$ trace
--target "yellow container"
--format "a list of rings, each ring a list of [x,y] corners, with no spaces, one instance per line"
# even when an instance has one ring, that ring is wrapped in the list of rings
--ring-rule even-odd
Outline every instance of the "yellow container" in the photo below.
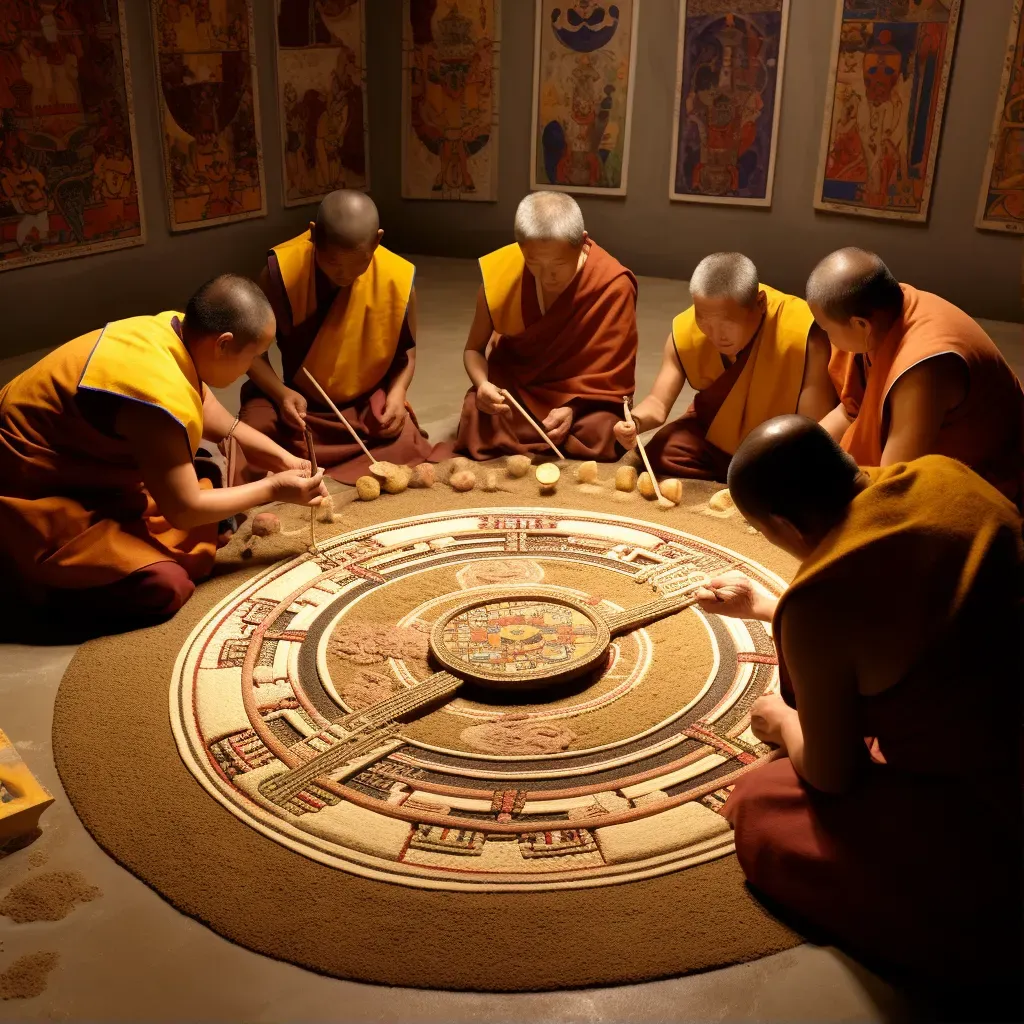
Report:
[[[37,827],[42,812],[53,803],[54,798],[35,778],[8,737],[0,729],[0,846],[17,837],[33,831]]]

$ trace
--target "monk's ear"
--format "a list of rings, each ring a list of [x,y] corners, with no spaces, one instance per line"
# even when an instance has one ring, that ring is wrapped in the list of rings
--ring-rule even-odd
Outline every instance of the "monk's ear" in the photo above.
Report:
[[[580,244],[585,244],[589,239],[589,235],[585,229],[582,235],[582,243]]]
[[[217,337],[215,344],[215,350],[218,357],[229,355],[234,351],[234,336],[232,332],[224,332]]]
[[[758,310],[761,315],[765,314],[767,310],[767,297],[766,292],[761,288],[758,293],[757,304]]]
[[[870,338],[873,330],[873,325],[871,321],[867,319],[859,317],[852,317],[849,322],[850,328],[863,342],[867,342]]]
[[[769,539],[777,545],[794,554],[801,553],[810,549],[807,539],[801,530],[785,517],[773,513],[768,515],[767,519],[772,535]]]
[[[376,238],[373,247],[374,251],[381,242],[384,234],[384,230],[379,228],[377,232]]]
[[[309,224],[310,240],[315,246],[316,240],[316,225],[314,221],[310,221]]]

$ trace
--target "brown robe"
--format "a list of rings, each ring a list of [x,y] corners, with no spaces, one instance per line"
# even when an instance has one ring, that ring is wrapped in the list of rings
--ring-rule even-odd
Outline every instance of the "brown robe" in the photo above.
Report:
[[[327,475],[340,482],[350,484],[368,472],[370,462],[300,369],[337,295],[337,289],[320,271],[316,270],[317,314],[298,325],[293,325],[290,307],[274,253],[268,256],[268,295],[277,320],[277,337],[282,359],[283,379],[288,387],[303,394],[308,402],[306,422],[313,435],[318,465],[325,469]],[[360,435],[377,460],[410,465],[430,459],[433,447],[422,432],[410,407],[401,434],[391,438],[380,437],[382,419],[389,385],[407,364],[409,351],[415,344],[406,320],[393,362],[384,377],[373,390],[352,400],[340,410]],[[242,387],[240,419],[296,454],[306,456],[303,434],[284,422],[272,401],[250,380]],[[233,482],[241,482],[252,475],[240,459],[233,473]]]
[[[526,328],[520,335],[498,337],[488,356],[488,381],[510,391],[540,424],[554,408],[569,406],[574,412],[569,435],[559,449],[569,458],[614,461],[623,453],[614,440],[613,427],[622,415],[622,398],[634,392],[637,343],[636,308],[637,283],[632,273],[592,241],[583,268],[545,314],[541,314],[534,277],[523,269],[522,318]],[[510,417],[484,415],[477,410],[475,389],[470,389],[465,398],[455,449],[481,461],[504,454],[542,453],[551,450],[517,411]]]
[[[734,826],[737,855],[750,884],[792,915],[803,930],[812,927],[859,956],[956,980],[974,981],[1019,975],[1021,909],[1021,571],[1021,522],[1010,502],[960,463],[937,455],[870,471],[871,484],[854,499],[844,521],[808,556],[778,606],[773,623],[784,696],[794,704],[785,658],[785,632],[811,608],[830,607],[853,618],[860,674],[875,694],[856,697],[857,725],[870,752],[850,792],[834,796],[814,790],[797,775],[789,758],[779,758],[738,781],[722,812]]]

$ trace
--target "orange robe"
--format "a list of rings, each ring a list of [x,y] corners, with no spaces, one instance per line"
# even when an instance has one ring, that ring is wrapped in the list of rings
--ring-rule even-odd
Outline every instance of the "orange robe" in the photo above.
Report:
[[[851,792],[833,797],[813,790],[798,777],[789,759],[783,757],[745,776],[736,785],[723,810],[735,829],[736,854],[751,884],[797,919],[861,956],[954,978],[997,978],[1019,973],[1021,883],[1021,661],[1019,605],[1022,569],[1021,521],[1011,503],[963,465],[937,455],[870,471],[871,484],[853,500],[846,518],[805,561],[778,605],[773,624],[784,694],[793,702],[785,656],[785,633],[811,606],[848,608],[859,599],[875,613],[856,617],[862,684],[874,676],[876,695],[857,698],[858,726],[871,752]]]
[[[961,357],[969,377],[967,398],[944,420],[933,452],[961,460],[1020,506],[1024,481],[1024,392],[1014,373],[983,329],[970,316],[940,297],[903,284],[904,312],[871,357],[834,350],[828,369],[848,415],[855,419],[840,442],[861,466],[879,466],[889,430],[888,396],[895,382],[911,368],[928,359],[948,353]]]
[[[313,375],[372,450],[377,460],[414,465],[430,457],[432,447],[420,430],[411,408],[401,434],[389,439],[380,436],[388,385],[407,364],[408,352],[415,345],[405,316],[413,287],[415,267],[379,245],[368,270],[348,289],[336,288],[317,267],[308,231],[272,249],[268,255],[269,297],[275,312],[285,385],[307,397],[307,424],[313,434],[318,464],[339,482],[352,483],[368,471],[369,461],[302,371],[304,367]],[[270,399],[251,381],[243,385],[241,419],[300,456],[305,455],[304,436],[282,420]],[[236,479],[247,476],[241,464],[233,472]]]
[[[662,428],[646,445],[649,457],[664,473],[675,476],[724,481],[732,455],[749,432],[770,417],[796,412],[803,382],[808,336],[814,320],[806,301],[761,284],[767,299],[767,311],[757,334],[730,365],[697,326],[693,306],[673,320],[672,334],[679,362],[689,384],[698,392],[692,405],[683,416]]]
[[[518,244],[508,246],[480,259],[484,292],[497,338],[488,355],[488,380],[498,387],[508,389],[539,423],[555,408],[569,406],[575,414],[569,435],[560,448],[569,458],[613,460],[620,456],[613,434],[614,424],[621,418],[623,397],[634,393],[637,344],[636,307],[637,283],[632,273],[591,240],[584,267],[545,313],[541,312],[535,279],[526,267]],[[477,460],[504,454],[542,452],[550,450],[518,412],[510,418],[484,415],[476,408],[475,389],[470,389],[465,398],[455,449]]]
[[[60,346],[0,390],[0,561],[13,569],[28,597],[41,600],[49,589],[81,590],[111,585],[145,567],[161,561],[174,561],[195,581],[211,572],[216,548],[217,524],[182,532],[167,523],[148,494],[127,443],[113,432],[116,415],[123,401],[143,402],[159,407],[181,425],[194,455],[203,436],[203,387],[180,335],[179,314],[169,312],[119,321]]]

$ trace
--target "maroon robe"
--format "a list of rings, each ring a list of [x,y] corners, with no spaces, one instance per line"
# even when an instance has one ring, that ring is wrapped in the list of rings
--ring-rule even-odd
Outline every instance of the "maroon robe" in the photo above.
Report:
[[[652,465],[667,476],[725,482],[731,455],[707,441],[706,434],[724,402],[741,375],[752,348],[749,344],[710,386],[696,393],[693,403],[683,416],[661,428],[645,446]]]
[[[634,275],[592,241],[583,268],[543,316],[539,307],[535,281],[528,269],[523,268],[522,316],[526,329],[519,335],[498,337],[488,356],[488,380],[497,387],[509,390],[540,424],[554,408],[569,406],[574,413],[569,435],[559,447],[568,458],[613,461],[623,453],[614,440],[613,427],[622,415],[622,399],[635,391],[635,363],[638,340],[635,314],[637,287]],[[509,417],[481,414],[477,407],[475,387],[466,394],[455,449],[481,461],[505,454],[543,453],[551,450],[517,410]]]
[[[268,258],[268,295],[277,320],[277,338],[282,357],[283,379],[288,387],[303,394],[308,402],[306,422],[313,435],[318,465],[333,479],[349,485],[368,472],[370,462],[300,369],[339,290],[317,269],[316,273],[317,313],[299,325],[293,325],[291,311],[274,252]],[[389,385],[407,364],[409,351],[416,344],[405,321],[394,359],[384,377],[373,390],[354,399],[340,410],[360,435],[377,460],[412,465],[431,458],[432,447],[419,426],[411,409],[407,406],[407,418],[400,434],[391,438],[381,437],[382,419]],[[283,421],[272,401],[250,380],[243,386],[240,419],[299,456],[306,456],[303,434]],[[242,465],[234,475],[235,483],[248,477],[248,473]]]

